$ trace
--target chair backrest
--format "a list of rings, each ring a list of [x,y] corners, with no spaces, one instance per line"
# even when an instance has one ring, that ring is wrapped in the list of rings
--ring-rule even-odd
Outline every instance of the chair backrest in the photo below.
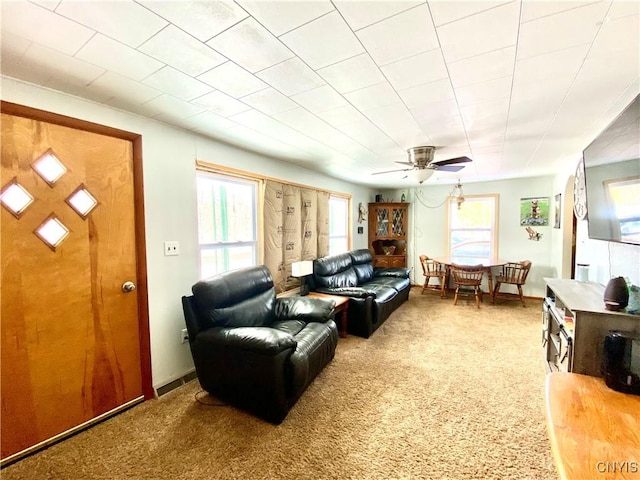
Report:
[[[425,255],[420,255],[419,257],[423,272],[423,275],[427,277],[434,276],[440,276],[444,274],[445,269],[445,265],[434,260]]]
[[[461,285],[469,285],[473,286],[480,285],[484,274],[485,268],[482,264],[474,265],[461,265],[453,263],[451,266],[450,271],[456,284]]]
[[[502,273],[502,283],[506,283],[519,285],[523,285],[525,282],[531,267],[531,261],[526,260],[521,262],[510,262],[504,265]]]

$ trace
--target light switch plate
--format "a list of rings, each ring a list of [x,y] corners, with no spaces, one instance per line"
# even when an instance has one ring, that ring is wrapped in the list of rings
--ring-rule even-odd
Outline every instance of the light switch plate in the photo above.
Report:
[[[167,256],[172,256],[179,255],[180,253],[179,241],[165,241],[164,244],[164,255]]]

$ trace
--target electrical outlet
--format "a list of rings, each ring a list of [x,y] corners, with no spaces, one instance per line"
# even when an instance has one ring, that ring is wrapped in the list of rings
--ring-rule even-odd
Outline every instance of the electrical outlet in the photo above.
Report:
[[[164,244],[164,255],[167,256],[172,256],[179,255],[180,253],[179,241],[165,241]]]
[[[182,329],[181,332],[181,343],[185,343],[189,341],[188,330],[186,329]]]

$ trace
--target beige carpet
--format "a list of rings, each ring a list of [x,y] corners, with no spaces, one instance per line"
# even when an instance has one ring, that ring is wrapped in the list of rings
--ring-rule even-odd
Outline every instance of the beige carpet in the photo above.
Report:
[[[6,467],[0,474],[3,480],[29,479],[438,479],[556,479],[544,422],[544,370],[540,346],[540,304],[530,300],[526,310],[517,302],[501,302],[497,305],[484,304],[478,311],[472,301],[464,300],[454,308],[452,299],[442,300],[431,292],[421,296],[415,288],[409,299],[369,340],[353,337],[340,340],[335,359],[316,379],[280,426],[274,426],[228,406],[207,406],[195,401],[199,386],[196,380],[154,401],[149,401],[46,450]],[[213,397],[199,395],[204,402],[214,402]]]

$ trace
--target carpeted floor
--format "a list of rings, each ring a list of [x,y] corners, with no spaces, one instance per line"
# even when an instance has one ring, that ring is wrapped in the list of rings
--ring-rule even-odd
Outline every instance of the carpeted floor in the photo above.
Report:
[[[351,336],[340,340],[335,359],[306,391],[282,424],[276,427],[228,406],[206,406],[195,400],[216,404],[216,400],[202,393],[196,380],[156,400],[150,401],[2,470],[2,480],[29,479],[364,479],[556,479],[544,419],[544,370],[540,346],[540,305],[531,299],[526,310],[517,302],[501,301],[498,305],[483,304],[478,311],[472,301],[464,300],[454,307],[452,299],[442,300],[430,291],[421,296],[415,288],[410,297],[369,340]]]

